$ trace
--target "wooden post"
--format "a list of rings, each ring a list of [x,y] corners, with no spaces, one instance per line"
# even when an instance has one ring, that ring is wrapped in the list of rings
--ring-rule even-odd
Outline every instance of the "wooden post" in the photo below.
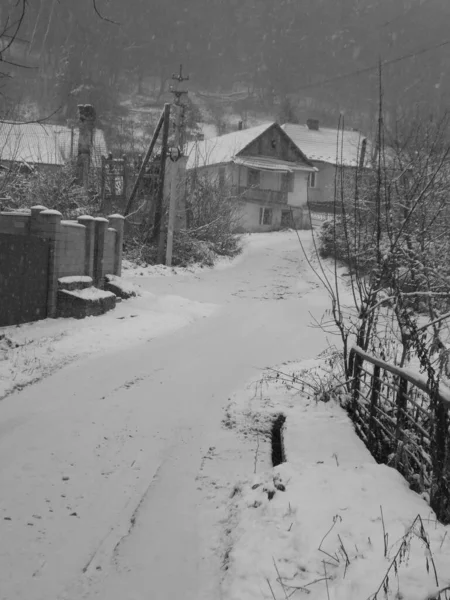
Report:
[[[129,198],[124,211],[124,216],[128,215],[131,209],[132,203],[136,195],[139,188],[140,183],[145,171],[145,168],[150,158],[162,127],[163,125],[166,108],[164,110],[160,117],[156,128],[153,135],[150,145],[144,158],[140,166],[138,174]]]
[[[104,206],[106,194],[106,161],[107,161],[106,157],[102,155],[101,158],[101,195],[100,212],[104,211]]]
[[[78,183],[84,187],[87,190],[89,186],[89,173],[94,134],[96,115],[95,108],[91,105],[78,105],[79,117],[78,160],[77,158],[78,168]]]
[[[178,188],[178,176],[179,168],[178,156],[172,166],[171,173],[170,201],[169,208],[166,251],[166,259],[165,264],[170,267],[172,263],[173,241],[173,236],[177,204]],[[175,118],[175,139],[174,144],[176,151],[180,147],[181,131],[180,133],[183,107],[176,105],[174,107],[176,111]]]
[[[157,193],[153,227],[153,240],[158,242],[158,262],[162,264],[164,256],[165,239],[164,230],[164,200],[165,178],[165,172],[167,156],[170,121],[170,104],[165,104],[164,109],[164,121],[161,146],[161,152],[159,174],[159,181]]]
[[[128,184],[128,160],[126,155],[124,154],[122,158],[123,160],[123,185],[122,189],[123,197],[126,201],[127,196]]]
[[[376,408],[378,404],[379,395],[381,386],[380,373],[380,367],[376,365],[374,367],[371,386],[370,412],[369,415],[368,438],[368,444],[369,448],[373,453],[376,449],[374,446],[374,441],[376,441],[375,428],[375,424],[374,420],[376,415]]]
[[[182,96],[188,94],[187,90],[182,90],[179,86],[185,81],[189,80],[189,77],[183,76],[183,67],[180,65],[179,75],[173,74],[172,78],[177,84],[170,89],[175,98],[174,107],[176,111],[175,120],[175,127],[174,152],[177,154],[172,158],[175,160],[172,170],[169,211],[168,222],[166,257],[166,265],[171,266],[172,262],[173,240],[173,236],[177,206],[178,192],[178,181],[179,165],[178,161],[181,157],[183,152],[183,129],[182,125],[184,114],[184,107],[181,103]]]

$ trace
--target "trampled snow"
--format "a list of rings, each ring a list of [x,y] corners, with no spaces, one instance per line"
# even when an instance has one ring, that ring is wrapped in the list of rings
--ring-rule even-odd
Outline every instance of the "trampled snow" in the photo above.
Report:
[[[304,585],[320,575],[322,563],[316,549],[338,513],[342,518],[325,540],[325,552],[338,552],[338,532],[351,560],[344,580],[342,562],[331,567],[330,598],[350,598],[361,591],[371,593],[386,565],[382,552],[378,504],[382,505],[390,545],[397,541],[418,511],[433,519],[428,507],[392,470],[374,464],[354,435],[346,416],[338,407],[311,403],[258,384],[266,366],[311,359],[329,344],[325,332],[310,325],[328,309],[328,300],[302,256],[295,232],[245,236],[245,253],[226,268],[177,273],[169,277],[131,272],[124,277],[142,288],[141,296],[120,303],[115,310],[96,318],[52,320],[2,330],[0,369],[4,393],[16,383],[47,377],[1,400],[0,409],[0,600],[149,600],[193,600],[270,598],[267,577],[277,598],[286,599],[277,581],[272,555],[283,578]],[[286,445],[289,462],[272,470],[267,430],[273,414],[282,410],[287,414]],[[429,520],[426,524],[441,584],[446,584],[440,558],[448,556],[449,535],[443,537],[443,528]],[[433,579],[424,579],[424,552],[416,559],[416,539],[411,541],[411,564],[417,567],[401,590],[416,583],[421,592]],[[310,598],[328,598],[323,580],[308,587]],[[300,232],[304,245],[310,246],[309,232]],[[276,490],[269,502],[264,486]]]

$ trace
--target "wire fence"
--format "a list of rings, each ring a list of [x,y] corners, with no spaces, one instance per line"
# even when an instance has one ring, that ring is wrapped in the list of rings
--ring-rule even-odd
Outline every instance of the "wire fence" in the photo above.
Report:
[[[425,377],[414,374],[407,370],[392,366],[367,354],[359,348],[352,348],[351,355],[353,370],[353,383],[350,413],[357,433],[378,462],[394,467],[404,476],[413,490],[426,495],[439,520],[450,524],[450,443],[449,424],[450,392],[442,386],[435,392],[431,392]]]

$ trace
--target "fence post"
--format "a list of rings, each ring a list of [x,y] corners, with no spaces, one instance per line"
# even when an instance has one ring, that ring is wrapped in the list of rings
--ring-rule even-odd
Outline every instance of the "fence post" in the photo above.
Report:
[[[448,439],[449,421],[449,414],[448,410],[438,398],[434,391],[435,398],[431,397],[431,404],[434,415],[434,429],[433,433],[434,440],[432,454],[432,465],[433,469],[430,499],[430,504],[440,521],[446,524],[450,523],[450,497],[449,490],[450,464],[450,443]]]
[[[87,215],[82,215],[77,218],[77,222],[85,226],[85,260],[84,275],[92,277],[93,275],[94,249],[94,238],[95,234],[94,227],[95,229],[94,217]]]
[[[125,218],[121,215],[117,214],[113,214],[108,217],[109,221],[109,226],[116,230],[115,244],[114,261],[114,275],[121,276],[122,257],[123,249],[124,227],[125,222]]]
[[[100,211],[104,211],[104,206],[106,195],[106,161],[107,161],[106,157],[102,155],[101,158],[101,192]]]
[[[370,409],[369,418],[368,441],[369,450],[374,451],[375,447],[374,441],[376,441],[376,438],[374,430],[374,420],[376,413],[381,385],[380,374],[380,367],[376,365],[374,367],[371,385],[371,390]]]
[[[358,402],[360,387],[360,378],[362,362],[362,358],[361,358],[353,347],[350,352],[350,362],[352,366],[352,375],[353,379],[352,392],[352,400],[351,411],[354,416],[356,413]]]
[[[102,217],[98,217],[94,219],[95,226],[94,257],[93,274],[94,286],[103,289],[104,283],[104,255],[106,231],[108,226],[108,220]]]
[[[122,158],[123,162],[123,174],[122,191],[124,200],[124,204],[126,204],[128,191],[129,172],[129,168],[127,156],[124,154]]]
[[[60,239],[61,223],[62,215],[59,211],[47,209],[39,212],[39,217],[40,223],[38,235],[49,240],[49,253],[48,276],[47,301],[47,317],[52,318],[56,316],[57,303],[58,275],[58,243]]]

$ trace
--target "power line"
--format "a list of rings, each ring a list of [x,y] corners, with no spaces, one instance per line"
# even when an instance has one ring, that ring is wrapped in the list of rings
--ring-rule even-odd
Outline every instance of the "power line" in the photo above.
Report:
[[[402,56],[396,58],[383,61],[379,64],[356,70],[352,72],[326,79],[312,84],[308,84],[297,88],[299,90],[307,89],[320,86],[337,81],[373,71],[377,71],[380,67],[388,66],[402,61],[411,58],[421,55],[432,50],[440,48],[450,44],[450,39],[442,42]]]
[[[425,1],[418,5],[411,6],[407,11],[400,14],[388,21],[378,26],[376,29],[382,29],[401,19],[402,19],[410,14],[416,10],[419,9],[423,8],[424,5],[429,3],[431,1],[429,0],[423,0]]]

